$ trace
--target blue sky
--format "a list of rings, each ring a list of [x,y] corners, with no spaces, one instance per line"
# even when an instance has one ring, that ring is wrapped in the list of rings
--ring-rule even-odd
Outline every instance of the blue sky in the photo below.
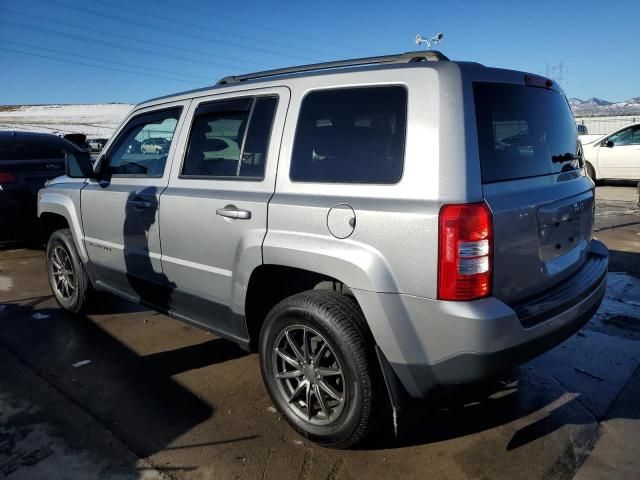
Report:
[[[618,0],[614,3],[593,0],[517,1],[366,1],[326,0],[268,1],[140,0],[135,2],[119,0],[0,0],[0,104],[136,102],[152,97],[212,84],[221,76],[297,64],[415,50],[414,34],[431,35],[442,30],[446,36],[438,48],[451,58],[545,74],[546,65],[564,64],[564,87],[569,97],[598,97],[614,101],[640,96],[640,43],[636,35],[640,24],[640,9],[636,0]]]

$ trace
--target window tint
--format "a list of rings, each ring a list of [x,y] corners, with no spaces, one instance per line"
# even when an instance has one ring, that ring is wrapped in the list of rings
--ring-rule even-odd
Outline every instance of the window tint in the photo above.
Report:
[[[322,182],[372,183],[388,184],[397,182],[402,175],[405,138],[407,93],[404,87],[396,86],[355,88],[312,92],[303,99],[292,156],[290,178],[295,181]]]
[[[263,177],[273,120],[277,105],[277,97],[263,97],[256,100],[249,126],[242,156],[242,161],[240,165],[239,175],[245,177]]]
[[[0,142],[0,160],[33,160],[37,159],[58,160],[62,161],[66,152],[72,152],[77,151],[77,148],[65,140],[53,135],[23,135],[17,132],[14,136],[3,136]]]
[[[159,177],[163,175],[168,154],[180,114],[182,108],[175,108],[141,115],[133,118],[125,127],[114,143],[108,154],[108,165],[105,172],[114,175],[135,175]]]
[[[553,90],[528,86],[491,83],[474,83],[474,91],[479,149],[483,182],[494,182],[557,173],[575,169],[580,167],[578,143],[575,123],[564,96]]]
[[[277,97],[261,97],[254,99],[245,99],[213,102],[199,106],[195,113],[182,174],[184,176],[239,177],[263,178],[267,152],[273,119],[277,103]]]
[[[635,145],[640,144],[640,126],[633,126],[619,132],[609,137],[608,140],[613,142],[615,147],[616,146]]]

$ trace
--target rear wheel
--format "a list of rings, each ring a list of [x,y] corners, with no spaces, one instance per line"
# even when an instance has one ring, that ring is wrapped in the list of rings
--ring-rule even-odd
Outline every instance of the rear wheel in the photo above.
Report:
[[[286,420],[300,433],[314,442],[333,448],[347,448],[366,437],[380,422],[385,404],[384,388],[373,349],[374,345],[363,315],[355,301],[349,297],[330,291],[313,290],[292,296],[277,304],[267,316],[260,336],[260,360],[263,379],[273,401]]]
[[[70,229],[62,229],[54,232],[49,238],[46,249],[46,260],[49,282],[54,296],[61,307],[73,313],[79,313],[85,307],[88,296],[92,289],[90,282],[79,256]]]

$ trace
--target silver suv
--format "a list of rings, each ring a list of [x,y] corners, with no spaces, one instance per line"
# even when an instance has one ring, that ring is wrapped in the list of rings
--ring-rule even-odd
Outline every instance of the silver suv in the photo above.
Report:
[[[67,157],[67,176],[58,178],[39,193],[39,214],[48,227],[47,266],[52,289],[61,307],[77,313],[90,302],[94,289],[111,292],[217,334],[259,353],[262,374],[273,403],[296,430],[321,445],[343,448],[361,441],[404,397],[425,398],[437,388],[481,380],[544,352],[582,327],[597,309],[605,292],[608,250],[592,237],[594,185],[585,174],[572,116],[564,94],[553,81],[534,75],[450,60],[435,51],[413,53],[327,63],[225,78],[213,87],[160,98],[137,105],[106,146],[95,167],[81,153]],[[147,138],[167,138],[168,151],[141,153],[139,147]]]

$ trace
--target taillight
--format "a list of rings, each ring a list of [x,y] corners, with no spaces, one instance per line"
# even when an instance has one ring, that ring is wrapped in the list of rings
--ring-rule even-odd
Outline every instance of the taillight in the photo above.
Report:
[[[0,172],[0,184],[12,183],[16,181],[16,177],[13,173],[7,172]]]
[[[439,260],[438,283],[438,298],[445,300],[470,300],[488,296],[491,292],[492,250],[493,232],[491,212],[485,203],[472,203],[470,204],[455,204],[442,206],[439,216]]]

